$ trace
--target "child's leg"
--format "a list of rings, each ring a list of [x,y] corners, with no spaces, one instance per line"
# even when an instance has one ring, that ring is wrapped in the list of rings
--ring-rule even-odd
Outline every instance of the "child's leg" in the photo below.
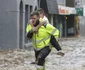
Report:
[[[50,42],[54,48],[57,48],[55,49],[59,51],[60,50],[62,50],[58,42],[53,35],[51,35],[51,39]]]

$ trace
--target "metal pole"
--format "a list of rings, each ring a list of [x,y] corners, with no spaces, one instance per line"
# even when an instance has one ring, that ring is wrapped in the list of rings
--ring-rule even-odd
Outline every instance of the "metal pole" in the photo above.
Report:
[[[65,17],[65,37],[67,37],[67,21]]]

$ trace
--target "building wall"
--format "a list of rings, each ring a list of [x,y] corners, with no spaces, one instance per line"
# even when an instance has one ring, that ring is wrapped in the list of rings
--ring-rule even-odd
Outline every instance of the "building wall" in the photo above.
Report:
[[[18,46],[17,43],[17,20],[16,22],[17,18],[17,13],[16,15],[17,9],[17,1],[15,0],[0,0],[0,51],[2,49],[15,48]],[[11,2],[11,3],[10,4],[10,2]]]
[[[74,0],[66,0],[66,6],[73,7],[74,7]]]
[[[79,7],[77,8],[82,7],[83,1],[84,0],[75,0],[74,4],[75,2],[75,7]]]
[[[82,5],[85,5],[85,0],[82,0]]]
[[[10,49],[23,48],[23,47],[25,43],[25,24],[26,20],[25,16],[26,18],[26,5],[29,5],[29,7],[27,7],[28,8],[28,12],[29,12],[27,17],[29,18],[30,14],[30,6],[32,6],[33,6],[34,2],[33,4],[34,0],[22,0],[22,3],[21,0],[0,0],[0,50],[7,49],[5,50]]]
[[[79,32],[80,36],[85,36],[85,16],[78,16],[79,18]],[[75,0],[75,7],[80,8],[82,8],[85,4],[85,0]]]
[[[58,5],[64,5],[65,7],[66,3],[66,0],[57,0]]]

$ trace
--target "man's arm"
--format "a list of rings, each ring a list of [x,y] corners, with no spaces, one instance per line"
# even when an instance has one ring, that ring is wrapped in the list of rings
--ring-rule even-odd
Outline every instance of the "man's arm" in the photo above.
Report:
[[[29,23],[28,25],[27,23],[26,31],[26,35],[29,39],[32,38],[33,34],[35,31],[35,27],[34,27]]]
[[[27,38],[31,39],[33,35],[33,33],[32,29],[26,34]]]
[[[37,28],[30,24],[32,23],[29,23],[28,25],[27,23],[26,31],[26,35],[30,40],[32,37],[34,32],[36,32],[35,28],[36,29]]]
[[[32,28],[30,24],[27,24],[26,30],[26,34],[27,38],[30,38],[28,39],[32,38],[33,33],[32,32]]]

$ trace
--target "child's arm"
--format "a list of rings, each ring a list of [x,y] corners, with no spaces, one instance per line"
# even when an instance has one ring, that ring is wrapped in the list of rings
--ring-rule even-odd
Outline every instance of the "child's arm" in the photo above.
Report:
[[[48,21],[44,19],[41,21],[40,20],[40,24],[36,26],[36,29],[38,29],[44,24]]]

